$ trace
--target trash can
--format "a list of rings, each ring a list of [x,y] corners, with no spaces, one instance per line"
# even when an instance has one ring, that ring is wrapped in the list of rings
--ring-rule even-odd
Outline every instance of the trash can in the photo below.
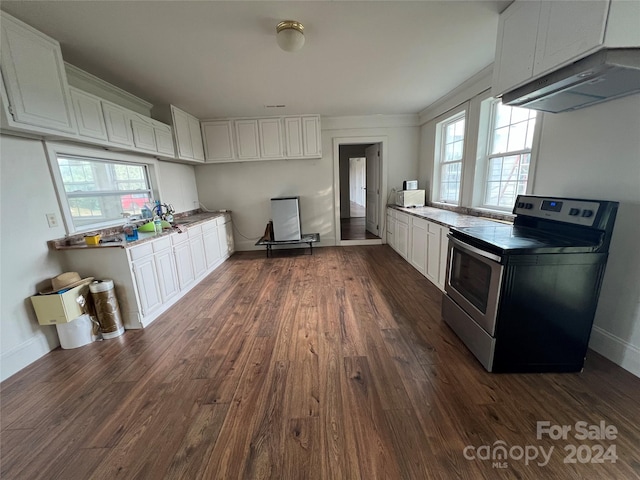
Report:
[[[56,324],[57,331],[61,346],[64,349],[74,349],[88,344],[94,342],[97,338],[93,331],[93,323],[90,316],[87,313],[79,316],[75,319],[69,322],[60,324]]]
[[[91,294],[96,314],[97,319],[100,325],[100,330],[104,339],[108,339],[118,337],[124,333],[124,328],[116,295],[113,281],[105,279],[92,282],[89,287]]]

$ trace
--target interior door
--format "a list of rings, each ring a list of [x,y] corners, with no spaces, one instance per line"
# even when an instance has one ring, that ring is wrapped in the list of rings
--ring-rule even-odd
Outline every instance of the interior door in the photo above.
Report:
[[[380,144],[375,144],[365,149],[366,165],[366,230],[379,237],[379,210],[378,212],[380,189]]]

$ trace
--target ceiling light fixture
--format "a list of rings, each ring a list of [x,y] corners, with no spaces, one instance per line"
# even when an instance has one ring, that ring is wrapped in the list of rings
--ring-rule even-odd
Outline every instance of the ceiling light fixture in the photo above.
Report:
[[[300,22],[292,20],[286,20],[279,23],[276,28],[277,36],[277,42],[281,49],[288,52],[293,52],[299,50],[305,44],[304,27]]]

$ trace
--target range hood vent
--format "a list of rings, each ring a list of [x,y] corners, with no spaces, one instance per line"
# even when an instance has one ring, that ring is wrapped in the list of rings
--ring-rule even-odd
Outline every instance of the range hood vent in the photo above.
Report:
[[[636,48],[602,50],[576,62],[504,94],[501,99],[505,105],[518,106],[555,113],[573,110],[632,94],[640,92],[640,49]]]

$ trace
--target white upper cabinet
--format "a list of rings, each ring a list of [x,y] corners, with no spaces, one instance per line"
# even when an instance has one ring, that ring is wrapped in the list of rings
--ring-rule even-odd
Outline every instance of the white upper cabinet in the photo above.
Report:
[[[260,155],[262,159],[278,159],[283,157],[282,131],[280,118],[258,119],[259,135]]]
[[[171,108],[173,120],[173,125],[177,148],[178,157],[185,159],[194,159],[194,153],[192,145],[192,139],[190,131],[189,119],[189,115],[185,112],[173,106]]]
[[[540,17],[533,70],[533,76],[547,73],[559,65],[593,51],[603,44],[605,27],[609,4],[608,0],[588,1],[568,1],[552,2],[546,1],[542,3]]]
[[[202,133],[205,150],[205,162],[221,162],[233,160],[235,158],[233,145],[232,130],[232,121],[228,120],[222,120],[218,121],[210,121],[202,122]]]
[[[157,151],[156,138],[153,125],[150,120],[143,119],[141,116],[136,116],[131,119],[131,126],[135,148],[155,152]]]
[[[102,109],[101,99],[96,96],[70,86],[70,93],[77,122],[78,134],[83,137],[88,137],[100,140],[107,141],[107,136],[106,127]]]
[[[193,155],[194,160],[204,162],[205,159],[204,154],[203,140],[202,138],[200,122],[195,116],[189,115],[188,118],[189,129],[189,133],[191,138],[191,143]]]
[[[541,7],[541,1],[522,1],[514,3],[501,14],[499,22],[495,61],[493,71],[492,94],[497,95],[505,92],[513,86],[523,83],[533,75],[533,68],[539,19]]]
[[[71,99],[59,43],[18,20],[2,12],[0,25],[1,35],[0,65],[6,90],[10,119],[18,125],[11,125],[18,127],[23,125],[32,131],[44,133],[51,132],[61,132],[73,134],[77,133]]]
[[[234,124],[237,142],[237,149],[238,159],[243,160],[256,160],[260,158],[259,140],[258,131],[258,121],[254,119],[247,119],[245,120],[236,120]]]
[[[175,150],[172,137],[172,131],[170,126],[169,126],[153,120],[155,138],[157,150],[157,152],[163,155],[171,157],[175,157]]]
[[[289,157],[297,157],[299,158],[303,156],[302,139],[302,117],[283,117],[285,135],[286,155]]]
[[[202,122],[202,134],[204,142],[207,162],[227,162],[290,159],[321,158],[321,138],[320,115],[303,115],[299,116],[267,117],[263,118],[244,118],[213,120]]]
[[[133,147],[133,134],[130,121],[131,117],[130,111],[124,108],[106,101],[102,101],[102,105],[108,138],[109,142],[122,146]]]
[[[620,0],[545,1],[535,0],[516,0],[500,15],[491,95],[497,96],[578,60],[605,47],[615,48],[640,47],[640,2]]]
[[[321,140],[320,121],[319,116],[302,116],[302,123],[303,145],[303,156],[311,158],[320,158],[322,154],[321,151]]]

